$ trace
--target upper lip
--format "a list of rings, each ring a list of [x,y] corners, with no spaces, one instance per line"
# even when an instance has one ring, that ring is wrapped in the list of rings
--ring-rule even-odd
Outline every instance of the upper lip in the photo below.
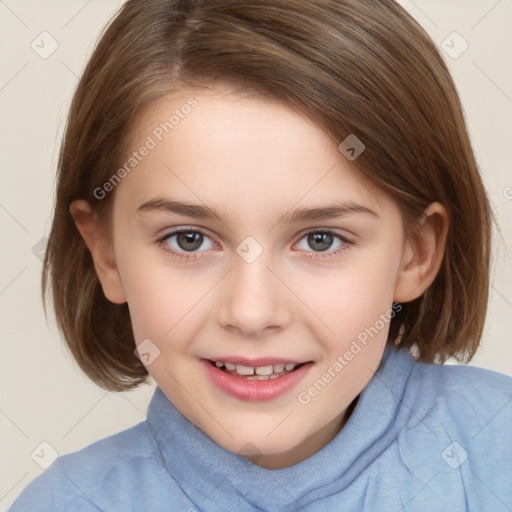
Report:
[[[216,357],[208,358],[208,360],[216,362],[219,361],[224,362],[228,362],[233,364],[256,368],[254,367],[261,367],[270,365],[281,364],[296,364],[296,365],[308,362],[310,361],[285,358],[273,357],[265,357],[253,359],[248,359],[243,357],[229,356],[223,357]]]

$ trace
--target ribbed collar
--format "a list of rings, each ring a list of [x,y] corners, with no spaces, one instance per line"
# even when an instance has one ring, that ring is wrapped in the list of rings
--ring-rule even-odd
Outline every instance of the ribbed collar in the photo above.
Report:
[[[387,346],[377,371],[361,394],[356,407],[346,425],[332,441],[317,453],[296,465],[284,469],[270,470],[257,466],[243,457],[222,448],[178,411],[158,386],[148,408],[147,422],[159,448],[167,471],[194,503],[207,506],[209,510],[228,510],[231,503],[243,500],[257,509],[272,510],[289,510],[306,505],[316,498],[340,492],[347,487],[395,440],[406,419],[399,406],[409,378],[416,363],[407,350]]]

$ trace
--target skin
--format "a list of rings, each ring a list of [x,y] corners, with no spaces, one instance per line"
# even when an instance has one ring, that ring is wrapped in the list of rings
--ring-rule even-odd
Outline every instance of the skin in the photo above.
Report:
[[[92,255],[106,298],[115,303],[128,302],[136,343],[148,338],[161,350],[147,370],[169,399],[185,416],[225,449],[237,453],[250,442],[260,454],[254,463],[269,469],[284,468],[303,461],[327,445],[340,431],[348,419],[347,408],[367,384],[380,363],[387,340],[389,322],[308,405],[299,403],[297,394],[308,389],[350,346],[352,340],[391,308],[393,301],[406,302],[419,297],[434,280],[442,259],[448,226],[447,211],[438,203],[430,204],[415,236],[406,241],[400,211],[392,198],[363,180],[356,167],[343,156],[335,143],[313,122],[278,101],[241,98],[220,87],[205,92],[185,91],[169,96],[150,107],[138,121],[131,135],[131,149],[139,148],[153,130],[193,95],[199,105],[129,173],[115,189],[112,239],[110,244],[93,210],[85,200],[75,200],[69,209]],[[198,360],[202,358],[214,359],[223,355],[255,357],[271,356],[315,362],[307,377],[292,390],[272,401],[254,402],[231,398],[212,384]],[[138,206],[158,196],[218,208],[227,218],[227,223],[166,213],[136,213]],[[293,223],[281,219],[290,210],[350,200],[372,209],[378,216],[358,212],[344,217]],[[188,245],[179,245],[176,235],[158,243],[158,239],[180,227],[200,228],[208,233],[188,261],[164,252],[164,246],[186,255]],[[237,246],[250,235],[264,251],[250,264],[236,253]],[[305,235],[312,229],[329,230],[348,239],[349,244],[334,236],[325,250]],[[345,247],[339,254],[325,258],[341,247]]]

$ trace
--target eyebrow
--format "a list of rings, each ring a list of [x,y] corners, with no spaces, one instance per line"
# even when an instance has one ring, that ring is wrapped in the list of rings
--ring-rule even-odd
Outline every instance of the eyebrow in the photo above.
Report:
[[[367,207],[351,201],[346,202],[337,202],[321,207],[299,208],[287,212],[282,215],[281,220],[288,223],[324,220],[332,218],[338,218],[352,214],[361,213],[368,214],[377,218],[381,218],[378,214]],[[158,213],[177,214],[190,217],[197,219],[213,219],[228,225],[229,221],[219,210],[203,205],[186,203],[165,198],[154,198],[144,203],[138,207],[136,213]]]

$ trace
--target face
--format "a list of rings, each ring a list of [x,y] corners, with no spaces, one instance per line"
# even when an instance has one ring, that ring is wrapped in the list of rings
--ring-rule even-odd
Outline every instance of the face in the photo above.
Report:
[[[381,359],[386,343],[398,274],[404,250],[402,217],[394,200],[365,182],[331,139],[311,121],[277,101],[237,98],[221,88],[204,93],[184,92],[164,99],[147,111],[132,133],[131,149],[148,144],[148,135],[156,143],[116,187],[113,214],[113,253],[131,317],[136,343],[145,348],[147,369],[169,400],[190,420],[225,449],[241,454],[251,442],[259,465],[271,468],[286,467],[305,459],[330,442],[344,424],[347,408],[369,382]],[[170,133],[154,130],[177,109],[183,114]],[[191,96],[198,102],[194,108],[179,110]]]

